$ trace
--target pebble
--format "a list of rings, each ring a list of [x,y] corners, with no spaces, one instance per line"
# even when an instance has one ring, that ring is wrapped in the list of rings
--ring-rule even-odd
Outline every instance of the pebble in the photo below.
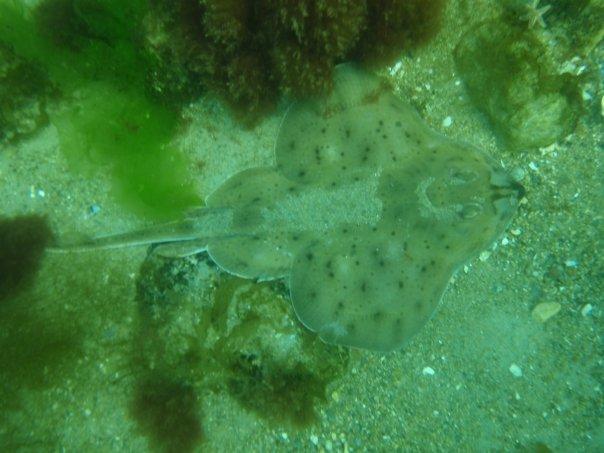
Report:
[[[30,186],[30,198],[35,198],[37,197],[44,198],[46,194],[44,190],[42,189],[36,189],[34,185]]]
[[[313,445],[317,446],[319,441],[318,436],[317,436],[313,434],[313,435],[310,436],[310,440]]]
[[[578,266],[578,262],[576,260],[570,259],[565,261],[565,266],[568,267],[575,268]]]
[[[520,167],[516,167],[511,171],[511,175],[514,180],[518,182],[522,181],[525,177],[526,173],[524,169]]]
[[[594,305],[587,303],[589,304],[584,305],[581,310],[581,314],[585,317],[590,315],[592,312],[594,307],[592,306]]]
[[[422,371],[422,374],[425,376],[432,376],[435,374],[435,370],[433,368],[429,367],[424,367]]]
[[[533,319],[539,322],[543,323],[555,315],[560,311],[561,307],[560,303],[552,302],[543,302],[536,305],[532,311],[532,315]]]
[[[452,125],[453,121],[452,117],[451,116],[447,116],[442,122],[442,126],[446,128],[450,127]]]
[[[480,253],[479,257],[480,261],[485,261],[490,257],[491,253],[490,251],[484,251]]]
[[[509,368],[509,370],[512,374],[513,376],[517,378],[522,377],[523,374],[521,369],[519,366],[514,363],[512,363]]]
[[[391,75],[395,75],[402,67],[402,65],[403,65],[401,61],[398,61],[391,67],[389,71]]]

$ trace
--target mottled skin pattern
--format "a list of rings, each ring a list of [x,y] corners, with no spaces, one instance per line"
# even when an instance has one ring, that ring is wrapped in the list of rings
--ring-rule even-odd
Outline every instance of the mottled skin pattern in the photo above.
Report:
[[[294,310],[301,322],[327,342],[383,351],[400,348],[433,314],[454,271],[500,236],[513,214],[524,190],[492,159],[469,145],[457,144],[428,128],[411,107],[396,97],[379,79],[348,64],[337,67],[334,91],[326,98],[294,103],[284,118],[276,145],[274,166],[247,170],[231,177],[207,199],[207,206],[192,213],[187,219],[140,232],[94,239],[79,247],[116,246],[159,242],[158,253],[181,255],[206,250],[223,270],[244,277],[266,280],[284,278],[289,282]]]

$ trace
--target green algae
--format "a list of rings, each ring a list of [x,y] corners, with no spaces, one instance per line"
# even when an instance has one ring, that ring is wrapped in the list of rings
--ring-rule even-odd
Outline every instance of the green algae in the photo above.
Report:
[[[51,115],[51,121],[57,128],[62,149],[74,168],[85,174],[90,174],[102,167],[109,166],[113,181],[113,190],[118,200],[137,212],[162,217],[174,216],[188,206],[199,204],[200,200],[195,193],[188,170],[188,159],[169,143],[177,124],[177,118],[173,111],[152,102],[135,90],[119,90],[107,83],[88,84],[78,92],[79,97]]]
[[[74,169],[88,172],[109,167],[114,193],[119,201],[139,213],[157,217],[168,217],[199,201],[190,181],[186,157],[170,144],[179,117],[177,112],[155,102],[148,95],[145,88],[149,62],[139,43],[139,29],[148,4],[143,0],[129,2],[85,0],[46,0],[31,12],[13,1],[0,4],[0,40],[17,54],[31,61],[42,69],[52,83],[62,95],[62,103],[48,110],[51,123],[57,128],[62,151],[66,153]]]

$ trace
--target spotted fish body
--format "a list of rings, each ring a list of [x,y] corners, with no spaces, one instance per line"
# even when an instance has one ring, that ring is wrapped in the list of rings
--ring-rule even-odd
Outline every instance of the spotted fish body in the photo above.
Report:
[[[198,209],[184,221],[124,235],[101,237],[84,245],[111,246],[159,242],[158,252],[181,255],[205,250],[224,271],[247,278],[267,280],[283,278],[289,283],[293,308],[300,321],[327,342],[381,351],[401,348],[431,317],[454,271],[500,236],[513,214],[523,190],[492,159],[470,146],[457,144],[428,128],[414,110],[391,92],[379,79],[348,64],[336,68],[333,92],[327,97],[295,103],[284,117],[275,148],[275,166],[245,170],[231,177],[207,199],[206,207]]]

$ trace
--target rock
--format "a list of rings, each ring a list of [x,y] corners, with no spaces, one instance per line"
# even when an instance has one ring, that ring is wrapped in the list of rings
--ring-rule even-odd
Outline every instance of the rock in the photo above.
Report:
[[[558,74],[545,46],[537,37],[534,31],[500,20],[491,20],[474,27],[463,36],[454,51],[455,64],[476,107],[486,115],[498,135],[510,146],[516,149],[548,146],[573,132],[582,108],[581,94],[575,77],[569,74]]]
[[[423,368],[422,373],[425,376],[432,376],[435,374],[435,370],[432,368],[428,366]]]
[[[589,304],[586,304],[582,307],[581,312],[582,316],[586,317],[592,314],[593,310],[593,305],[588,303]]]
[[[287,289],[275,282],[253,282],[219,272],[204,253],[180,259],[165,258],[151,252],[141,267],[137,283],[137,298],[140,316],[139,348],[141,361],[146,365],[145,369],[162,370],[178,381],[195,381],[200,398],[209,390],[227,393],[244,408],[271,422],[296,426],[304,426],[316,421],[320,406],[328,402],[328,386],[347,372],[350,351],[328,345],[307,330],[297,321],[289,303],[284,296]]]
[[[512,374],[514,377],[519,378],[523,376],[523,373],[521,368],[517,365],[513,363],[512,363],[509,368],[509,370]]]
[[[561,307],[560,303],[552,302],[544,302],[540,303],[533,308],[532,315],[533,319],[539,322],[544,323],[549,319],[554,316],[560,311]]]

